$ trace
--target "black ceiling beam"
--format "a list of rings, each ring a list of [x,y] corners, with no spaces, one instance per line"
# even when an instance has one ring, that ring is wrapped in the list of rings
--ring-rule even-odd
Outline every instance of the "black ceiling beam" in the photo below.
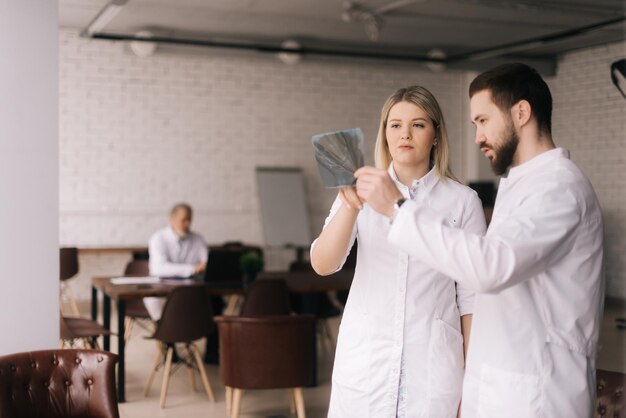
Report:
[[[241,50],[249,50],[264,53],[294,53],[303,55],[315,55],[324,56],[381,60],[390,60],[410,62],[443,64],[458,68],[468,66],[469,63],[487,62],[491,58],[495,58],[507,55],[509,59],[525,60],[554,61],[554,57],[539,57],[535,58],[518,56],[514,57],[509,54],[517,51],[530,49],[553,42],[581,35],[588,32],[626,21],[626,16],[620,16],[615,18],[584,26],[555,33],[468,52],[451,56],[446,58],[436,58],[425,55],[390,53],[379,51],[358,51],[342,49],[331,49],[302,46],[298,49],[285,48],[280,46],[249,42],[222,41],[186,38],[156,36],[148,38],[134,35],[113,33],[94,33],[89,38],[96,39],[118,41],[152,42],[162,44],[218,48]],[[473,64],[469,67],[477,65]]]
[[[478,60],[489,57],[495,57],[522,50],[530,49],[554,42],[570,38],[622,22],[626,21],[626,16],[620,16],[615,18],[584,26],[555,33],[513,42],[456,55],[447,58],[447,63],[457,62],[471,60]]]
[[[304,55],[310,55],[331,56],[353,58],[379,59],[388,60],[409,61],[427,63],[446,63],[446,58],[432,58],[425,55],[414,55],[394,53],[343,50],[339,49],[328,49],[302,46],[301,48],[297,49],[284,48],[279,46],[256,43],[230,42],[206,40],[186,38],[179,38],[155,36],[151,37],[139,37],[132,35],[112,33],[96,33],[90,37],[93,39],[120,41],[128,41],[151,42],[163,44],[178,45],[246,50],[250,50],[265,53],[294,53]]]

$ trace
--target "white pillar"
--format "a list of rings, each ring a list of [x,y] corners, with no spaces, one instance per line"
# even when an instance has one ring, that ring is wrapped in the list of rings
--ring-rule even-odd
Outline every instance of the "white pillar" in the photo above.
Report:
[[[58,233],[58,2],[47,0],[1,0],[0,5],[0,336],[0,355],[16,352],[58,347],[59,327],[58,288],[59,284]]]

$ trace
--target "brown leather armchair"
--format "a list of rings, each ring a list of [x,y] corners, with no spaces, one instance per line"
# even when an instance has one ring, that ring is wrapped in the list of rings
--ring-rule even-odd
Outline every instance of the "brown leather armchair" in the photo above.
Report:
[[[310,315],[282,315],[258,317],[220,316],[213,318],[218,326],[220,338],[220,376],[226,388],[226,400],[227,412],[231,418],[238,418],[243,390],[254,389],[268,389],[291,388],[298,418],[305,418],[305,411],[302,387],[309,386],[313,383],[314,376],[315,336],[315,318]]]
[[[0,418],[40,417],[53,418],[119,418],[115,386],[115,366],[117,355],[102,351],[74,349],[68,350],[61,349],[19,353],[0,357]]]
[[[622,373],[603,370],[596,370],[597,392],[596,411],[595,409],[594,418],[626,418],[626,399],[624,396],[624,389],[626,385],[626,374]]]

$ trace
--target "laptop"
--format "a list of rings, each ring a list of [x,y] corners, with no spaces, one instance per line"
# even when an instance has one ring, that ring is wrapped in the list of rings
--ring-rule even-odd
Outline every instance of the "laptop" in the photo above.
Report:
[[[240,258],[243,253],[240,249],[234,248],[214,248],[210,249],[208,256],[207,264],[204,275],[204,282],[211,286],[231,288],[239,288],[243,287],[243,274],[240,263]]]

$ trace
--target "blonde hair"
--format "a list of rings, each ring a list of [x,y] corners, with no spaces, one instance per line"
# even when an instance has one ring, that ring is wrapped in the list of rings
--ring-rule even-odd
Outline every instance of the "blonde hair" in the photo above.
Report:
[[[382,108],[379,129],[375,146],[375,164],[377,168],[387,169],[393,160],[388,145],[386,135],[386,130],[389,113],[392,107],[396,104],[402,102],[406,102],[411,103],[417,106],[425,112],[431,120],[435,129],[435,137],[438,145],[432,147],[430,158],[434,162],[437,175],[441,179],[449,178],[458,181],[456,177],[452,172],[449,166],[448,149],[448,138],[443,114],[438,103],[434,97],[426,88],[419,86],[411,86],[397,90],[388,98]]]

